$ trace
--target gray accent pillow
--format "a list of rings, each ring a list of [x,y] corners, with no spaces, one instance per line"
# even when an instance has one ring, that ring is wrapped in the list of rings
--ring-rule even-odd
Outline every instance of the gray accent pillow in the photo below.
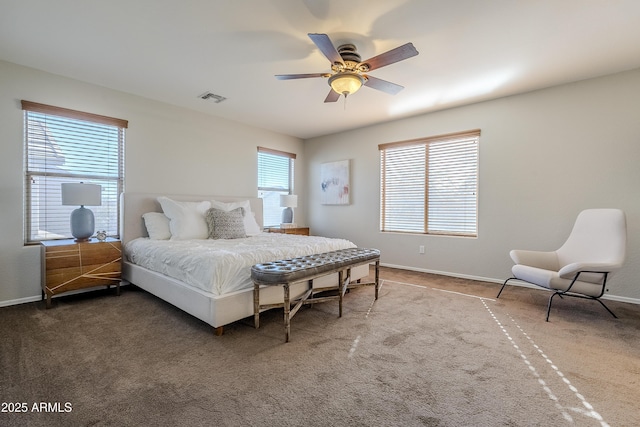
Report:
[[[212,239],[230,239],[243,238],[247,237],[244,225],[244,208],[241,207],[228,211],[213,208],[208,209],[205,214],[205,218],[209,233],[208,237]]]

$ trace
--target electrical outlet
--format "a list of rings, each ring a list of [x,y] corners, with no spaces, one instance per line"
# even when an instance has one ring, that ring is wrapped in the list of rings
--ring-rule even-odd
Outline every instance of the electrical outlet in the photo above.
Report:
[[[419,252],[420,254],[424,254],[425,253],[425,249],[424,245],[420,245],[419,248]]]

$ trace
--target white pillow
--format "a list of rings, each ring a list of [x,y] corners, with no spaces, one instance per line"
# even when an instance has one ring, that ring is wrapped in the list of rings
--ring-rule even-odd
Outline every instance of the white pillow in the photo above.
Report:
[[[254,214],[251,210],[250,201],[248,200],[236,202],[222,202],[215,200],[211,200],[211,207],[225,211],[230,211],[239,207],[242,207],[244,210],[244,222],[245,232],[247,236],[250,236],[260,234],[262,231],[259,226],[255,219]]]
[[[157,212],[149,212],[142,215],[150,240],[167,240],[171,238],[170,224],[170,220],[165,214]]]
[[[192,202],[179,202],[166,197],[159,197],[158,200],[166,216],[170,219],[170,224],[171,240],[204,239],[208,239],[208,230],[204,215],[207,210],[211,207],[210,201]]]

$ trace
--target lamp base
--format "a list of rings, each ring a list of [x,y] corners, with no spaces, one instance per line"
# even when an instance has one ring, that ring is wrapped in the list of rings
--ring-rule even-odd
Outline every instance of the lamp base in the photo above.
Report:
[[[74,210],[71,215],[70,219],[71,233],[73,237],[75,237],[77,242],[88,241],[93,234],[95,229],[95,221],[93,212],[83,206]]]
[[[290,207],[286,207],[282,212],[282,218],[281,222],[284,223],[292,223],[293,219],[293,209]]]

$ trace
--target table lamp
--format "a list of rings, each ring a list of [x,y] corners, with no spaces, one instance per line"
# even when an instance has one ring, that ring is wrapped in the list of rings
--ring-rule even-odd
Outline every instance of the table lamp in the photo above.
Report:
[[[282,224],[291,224],[293,221],[293,208],[297,207],[297,195],[280,195],[280,206],[285,208],[282,213]]]
[[[62,205],[69,206],[81,206],[71,213],[70,222],[72,236],[79,242],[84,241],[88,241],[93,234],[95,229],[95,221],[93,212],[89,209],[85,208],[85,205],[90,206],[101,206],[101,186],[96,184],[87,184],[81,183],[61,183]]]

